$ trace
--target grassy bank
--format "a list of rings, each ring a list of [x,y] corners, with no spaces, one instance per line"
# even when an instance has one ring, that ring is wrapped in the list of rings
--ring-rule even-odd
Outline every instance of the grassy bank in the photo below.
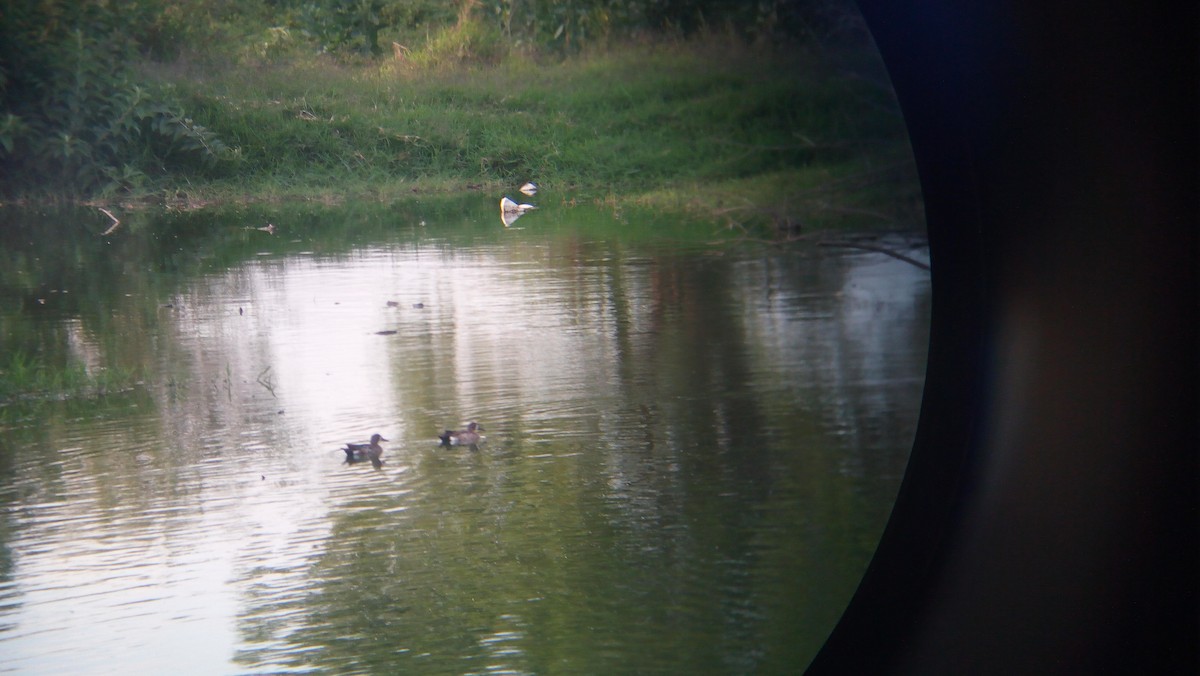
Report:
[[[231,150],[213,172],[169,187],[155,197],[179,204],[303,199],[331,202],[354,199],[394,201],[414,194],[474,190],[502,193],[529,179],[545,188],[539,199],[634,202],[662,208],[691,210],[738,222],[803,223],[907,226],[919,220],[920,201],[904,128],[881,70],[867,52],[822,56],[750,47],[735,40],[710,37],[683,42],[627,43],[551,61],[511,49],[496,59],[435,57],[448,49],[435,42],[393,58],[342,61],[297,50],[267,58],[201,64],[186,59],[145,68],[146,77],[171,88],[199,123],[218,135]]]

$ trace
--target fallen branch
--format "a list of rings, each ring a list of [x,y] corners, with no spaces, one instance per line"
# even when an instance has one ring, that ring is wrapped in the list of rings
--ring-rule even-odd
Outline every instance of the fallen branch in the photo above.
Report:
[[[930,265],[890,249],[874,245],[856,243],[839,241],[822,241],[817,243],[818,246],[851,248],[865,250],[884,254],[908,263],[924,270],[931,270]]]
[[[773,246],[811,240],[819,237],[821,233],[810,233],[800,234],[798,228],[792,229],[777,228],[777,234],[782,236],[771,239],[752,236],[750,229],[741,222],[729,219],[723,229],[728,230],[737,230],[742,234],[734,240],[712,240],[707,243],[711,245],[724,245],[734,243],[754,243]]]
[[[115,217],[110,211],[102,207],[98,207],[99,210],[110,218],[113,222],[111,226],[100,235],[103,236],[107,236],[114,232],[120,226],[120,220]]]
[[[267,375],[271,368],[271,366],[267,366],[263,371],[259,373],[256,379],[256,382],[264,387],[273,397],[277,398],[272,382],[271,377]],[[267,376],[266,380],[263,376]]]

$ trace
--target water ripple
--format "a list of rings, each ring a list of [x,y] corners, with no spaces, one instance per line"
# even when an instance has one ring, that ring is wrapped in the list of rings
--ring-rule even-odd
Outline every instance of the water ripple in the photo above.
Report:
[[[264,257],[226,271],[189,279],[138,349],[148,352],[150,382],[141,398],[53,408],[0,429],[0,545],[0,670],[45,673],[196,671],[202,673],[468,673],[483,674],[663,672],[772,672],[820,640],[856,583],[903,472],[923,371],[927,279],[873,258],[631,252],[617,242],[534,238],[532,228],[468,246],[434,236],[333,253]],[[439,447],[437,434],[473,420],[484,423],[487,440],[477,447]],[[345,462],[341,446],[385,436],[383,467]],[[796,649],[778,636],[816,636]]]

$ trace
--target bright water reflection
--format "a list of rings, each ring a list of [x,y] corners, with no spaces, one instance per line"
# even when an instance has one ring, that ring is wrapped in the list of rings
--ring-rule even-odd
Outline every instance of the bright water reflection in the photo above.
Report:
[[[0,669],[35,673],[269,673],[316,670],[337,673],[731,673],[795,671],[811,659],[849,599],[881,532],[906,462],[921,392],[927,337],[929,287],[926,272],[877,254],[717,249],[586,235],[571,226],[572,210],[539,212],[503,232],[490,211],[416,228],[411,224],[337,248],[304,236],[268,243],[237,235],[268,255],[163,278],[163,267],[128,261],[89,310],[51,312],[30,324],[85,361],[138,360],[147,385],[103,400],[12,405],[0,421]],[[383,470],[344,464],[339,445],[374,433],[386,436]],[[438,448],[436,433],[470,420],[485,424],[488,438],[479,450]],[[0,327],[28,326],[29,304],[9,304]],[[66,275],[52,283],[66,289],[83,283]]]

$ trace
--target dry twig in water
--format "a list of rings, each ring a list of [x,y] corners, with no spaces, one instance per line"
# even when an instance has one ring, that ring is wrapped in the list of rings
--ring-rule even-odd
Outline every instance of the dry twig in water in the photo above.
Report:
[[[115,231],[120,225],[120,220],[115,217],[110,211],[104,208],[97,208],[103,213],[109,217],[113,222],[111,226],[100,235],[105,236],[109,235]]]
[[[852,248],[875,252],[884,254],[905,262],[924,270],[930,270],[930,265],[890,249],[874,245],[865,244],[841,241],[820,241],[817,245],[828,247],[835,247]]]

